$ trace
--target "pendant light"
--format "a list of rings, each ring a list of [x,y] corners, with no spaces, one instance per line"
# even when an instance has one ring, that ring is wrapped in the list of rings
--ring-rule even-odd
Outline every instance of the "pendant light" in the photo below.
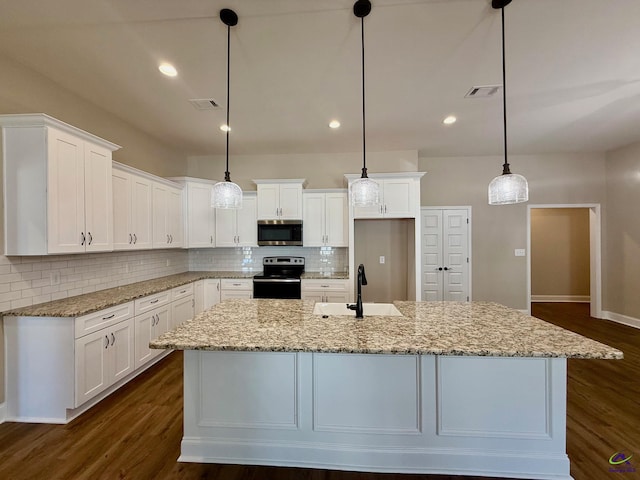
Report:
[[[504,7],[509,4],[512,0],[492,0],[492,7],[495,9],[501,9],[502,21],[502,63],[503,89],[503,115],[504,137],[504,161],[502,174],[494,178],[489,185],[488,190],[488,201],[490,205],[516,204],[528,201],[528,184],[526,178],[521,175],[511,173],[507,153],[507,124],[506,101],[506,85],[505,48]]]
[[[363,165],[361,177],[350,184],[350,195],[352,205],[358,207],[375,205],[379,203],[379,187],[378,183],[368,178],[366,164],[365,112],[365,73],[364,40],[364,17],[370,13],[371,9],[371,4],[369,0],[357,0],[353,7],[353,12],[355,16],[361,19],[361,41],[362,63],[362,117]]]
[[[229,138],[230,128],[226,130],[226,165],[225,178],[224,182],[219,182],[214,185],[212,189],[211,202],[212,207],[224,209],[237,209],[242,207],[242,191],[237,184],[231,182],[229,168]],[[227,94],[226,117],[226,126],[230,127],[229,118],[229,109],[230,102],[229,98],[230,86],[230,27],[238,24],[238,18],[235,12],[229,9],[222,9],[220,12],[220,19],[227,27]]]

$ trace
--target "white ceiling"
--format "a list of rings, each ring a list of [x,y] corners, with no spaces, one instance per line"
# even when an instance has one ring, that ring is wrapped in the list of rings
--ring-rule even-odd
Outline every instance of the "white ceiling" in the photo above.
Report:
[[[220,8],[234,8],[240,21],[231,31],[231,151],[235,153],[304,153],[361,151],[360,21],[352,13],[353,0],[0,0],[0,53],[27,66],[189,155],[224,153],[224,134],[217,128],[224,122],[226,95],[226,28],[217,17]],[[472,86],[501,83],[500,12],[491,8],[489,0],[373,0],[372,12],[365,20],[367,108],[367,150],[374,151],[415,149],[428,156],[502,154],[502,96],[486,99],[463,99]],[[608,150],[640,140],[640,0],[514,0],[506,9],[507,81],[510,153],[588,152]],[[187,99],[213,97],[224,106],[216,111],[195,111]],[[171,61],[180,74],[171,80],[157,72],[159,61]],[[457,124],[445,128],[441,120],[450,113],[458,116]],[[343,127],[334,131],[326,127],[331,118],[339,118]]]

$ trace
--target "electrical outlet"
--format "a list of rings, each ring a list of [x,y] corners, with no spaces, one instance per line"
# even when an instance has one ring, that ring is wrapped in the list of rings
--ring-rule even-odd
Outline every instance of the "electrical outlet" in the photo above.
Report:
[[[379,263],[381,264],[385,264],[385,256],[380,256],[379,259]]]
[[[50,285],[59,285],[60,283],[60,272],[58,271],[52,271],[50,274]]]
[[[526,250],[524,249],[515,249],[515,256],[520,257],[524,257],[526,254]]]

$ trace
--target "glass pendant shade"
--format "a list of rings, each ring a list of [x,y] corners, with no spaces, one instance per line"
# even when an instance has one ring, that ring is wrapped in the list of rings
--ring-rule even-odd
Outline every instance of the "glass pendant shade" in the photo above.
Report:
[[[351,183],[350,190],[351,201],[353,206],[358,207],[372,206],[379,203],[379,184],[373,180],[365,177],[366,178],[360,178]]]
[[[211,207],[222,209],[238,209],[242,207],[242,191],[238,185],[230,181],[223,181],[215,184],[212,189],[211,202]]]
[[[491,205],[500,205],[521,203],[528,201],[528,184],[525,177],[518,174],[509,173],[503,174],[494,178],[489,185],[488,190],[488,203]]]

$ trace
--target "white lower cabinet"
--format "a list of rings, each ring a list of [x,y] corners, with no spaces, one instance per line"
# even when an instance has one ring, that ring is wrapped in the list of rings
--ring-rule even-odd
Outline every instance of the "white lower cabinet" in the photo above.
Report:
[[[152,359],[164,352],[163,350],[153,349],[149,349],[149,342],[169,330],[171,314],[171,306],[169,304],[147,311],[140,315],[136,315],[135,320],[135,368],[139,368]]]
[[[313,300],[317,302],[328,303],[341,303],[350,301],[349,295],[348,280],[335,280],[331,279],[327,280],[309,279],[307,280],[303,279],[301,286],[301,295],[303,300]]]
[[[221,301],[229,299],[249,299],[253,298],[253,279],[221,279],[221,290],[220,297]]]
[[[112,326],[89,334],[75,340],[75,369],[76,375],[75,406],[79,406],[129,374],[134,371],[134,330],[133,319],[129,318]]]
[[[194,285],[192,284],[187,285],[175,288],[172,291],[171,316],[170,328],[174,328],[193,318],[195,313]]]
[[[221,283],[220,279],[204,279],[195,283],[194,290],[195,306],[195,310],[194,314],[196,315],[212,307],[221,301]]]

